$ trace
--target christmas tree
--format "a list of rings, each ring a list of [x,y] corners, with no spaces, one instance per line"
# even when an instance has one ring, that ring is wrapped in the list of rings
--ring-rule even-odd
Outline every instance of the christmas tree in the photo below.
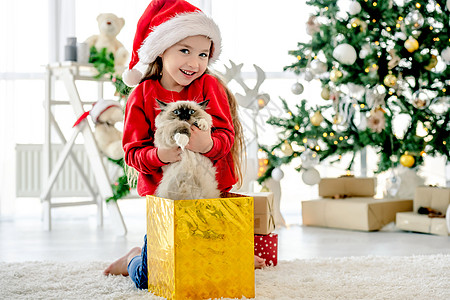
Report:
[[[425,155],[436,156],[441,155],[449,159],[450,131],[449,119],[450,49],[449,20],[450,1],[374,1],[370,0],[350,1],[345,8],[340,1],[316,0],[306,2],[315,8],[316,13],[307,20],[307,32],[311,37],[311,42],[297,44],[299,48],[288,53],[295,57],[295,62],[284,69],[296,73],[304,81],[320,80],[321,88],[316,99],[303,100],[295,105],[283,100],[286,117],[271,117],[268,122],[280,130],[279,139],[274,146],[261,146],[267,158],[265,172],[259,179],[260,183],[270,177],[274,169],[291,162],[293,158],[300,156],[302,163],[298,170],[316,171],[312,166],[327,159],[330,163],[339,161],[344,154],[351,153],[353,157],[347,168],[351,169],[356,153],[368,146],[375,149],[379,157],[377,173],[388,170],[400,164],[406,167],[415,168],[423,164]],[[303,92],[303,85],[298,81],[292,87],[292,92],[298,96]],[[310,174],[309,184],[317,183],[315,173]]]

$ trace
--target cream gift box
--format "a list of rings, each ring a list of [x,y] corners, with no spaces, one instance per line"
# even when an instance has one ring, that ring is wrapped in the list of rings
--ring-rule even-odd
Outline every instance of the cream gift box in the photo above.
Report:
[[[395,221],[396,213],[398,212],[411,211],[413,206],[413,200],[407,200],[377,199],[366,197],[353,197],[355,198],[337,199],[323,199],[307,201],[302,201],[302,216],[304,225],[313,226],[327,227],[367,231],[373,231],[378,230],[389,223]]]
[[[269,234],[275,230],[274,211],[273,212],[274,202],[274,196],[272,192],[260,192],[258,193],[243,193],[243,195],[253,197],[254,201],[254,233],[257,234],[265,235]]]
[[[361,178],[350,176],[342,176],[344,177],[332,178],[323,178],[319,183],[319,196],[327,198],[338,196],[342,198],[343,196],[348,197],[371,197],[375,195],[376,179],[374,178]]]
[[[400,229],[404,230],[448,236],[449,232],[445,218],[429,218],[428,215],[419,214],[417,213],[420,207],[427,207],[438,211],[445,215],[449,205],[450,205],[450,188],[443,188],[422,186],[416,188],[414,199],[414,212],[408,213],[398,213],[397,215],[396,226]]]
[[[449,234],[445,218],[430,218],[426,215],[422,215],[412,212],[398,212],[396,218],[396,227],[403,230],[425,233],[447,236]]]

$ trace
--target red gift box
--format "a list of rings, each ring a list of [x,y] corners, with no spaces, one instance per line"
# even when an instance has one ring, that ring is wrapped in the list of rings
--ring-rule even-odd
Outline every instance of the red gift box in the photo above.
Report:
[[[272,233],[268,235],[262,235],[254,234],[254,251],[255,255],[260,257],[266,260],[266,266],[277,266],[277,260],[278,238],[278,234]]]

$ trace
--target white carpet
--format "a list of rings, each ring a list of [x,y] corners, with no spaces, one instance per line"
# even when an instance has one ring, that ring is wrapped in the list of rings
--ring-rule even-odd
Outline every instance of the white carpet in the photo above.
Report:
[[[256,299],[400,299],[450,299],[450,255],[437,255],[401,257],[368,257],[324,258],[290,261],[281,261],[277,267],[256,270]],[[147,292],[135,289],[129,277],[115,276],[104,277],[101,271],[107,266],[107,262],[75,262],[68,263],[46,262],[0,263],[0,299],[162,299]]]

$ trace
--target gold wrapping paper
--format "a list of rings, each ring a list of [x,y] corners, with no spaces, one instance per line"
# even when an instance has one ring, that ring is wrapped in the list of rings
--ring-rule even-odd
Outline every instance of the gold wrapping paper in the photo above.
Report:
[[[149,290],[156,295],[171,299],[201,299],[227,297],[232,298],[255,297],[253,222],[253,198],[227,194],[225,198],[190,200],[172,200],[147,195],[147,237]]]

